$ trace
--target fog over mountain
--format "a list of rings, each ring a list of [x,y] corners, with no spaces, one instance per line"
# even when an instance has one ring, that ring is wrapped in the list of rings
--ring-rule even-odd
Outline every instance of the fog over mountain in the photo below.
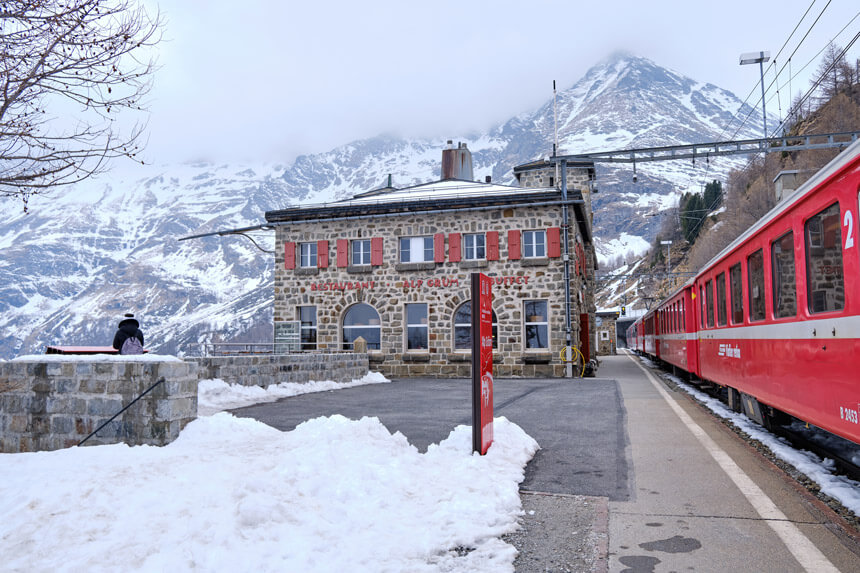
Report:
[[[293,204],[335,201],[382,185],[390,174],[397,188],[438,179],[444,141],[379,136],[342,145],[328,152],[298,157],[291,165],[203,164],[142,166],[130,177],[117,172],[60,191],[53,197],[33,197],[28,215],[15,200],[0,201],[0,358],[43,352],[46,344],[110,344],[120,314],[132,310],[141,317],[149,348],[162,353],[198,354],[204,341],[240,339],[271,340],[274,258],[243,237],[212,237],[179,242],[179,237],[263,224],[264,212]],[[696,82],[645,59],[620,53],[594,67],[571,87],[558,91],[555,109],[560,153],[568,154],[758,137],[755,125],[736,134],[726,128],[742,104],[736,96],[714,85]],[[594,213],[595,242],[600,259],[644,251],[656,231],[660,217],[644,217],[675,205],[681,192],[700,188],[743,160],[737,158],[701,162],[663,162],[637,165],[637,183],[633,182],[632,169],[598,166]],[[450,140],[467,143],[473,155],[475,179],[491,175],[495,182],[513,184],[512,167],[551,154],[555,122],[552,98],[543,107],[514,116],[485,133],[451,134]],[[255,232],[252,237],[265,249],[273,249],[273,233]]]

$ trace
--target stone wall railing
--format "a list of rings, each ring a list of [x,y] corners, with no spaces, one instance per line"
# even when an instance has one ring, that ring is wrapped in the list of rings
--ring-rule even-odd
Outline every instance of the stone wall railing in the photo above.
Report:
[[[199,379],[220,379],[229,384],[266,387],[270,385],[287,382],[294,383],[305,383],[311,381],[323,381],[348,382],[364,377],[369,371],[368,355],[359,353],[336,353],[330,354],[308,353],[299,354],[199,357],[193,359],[199,364]]]
[[[158,385],[87,441],[86,445],[110,444],[114,443],[164,445],[176,439],[181,429],[197,415],[198,364],[166,356],[116,357],[46,355],[0,363],[0,452],[7,453],[55,450],[74,446],[158,381]]]

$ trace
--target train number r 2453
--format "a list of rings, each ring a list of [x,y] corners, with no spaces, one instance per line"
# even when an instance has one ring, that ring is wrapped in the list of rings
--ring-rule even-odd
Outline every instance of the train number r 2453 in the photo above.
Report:
[[[840,406],[840,415],[841,419],[842,419],[855,424],[858,424],[858,410],[854,409],[846,408]]]

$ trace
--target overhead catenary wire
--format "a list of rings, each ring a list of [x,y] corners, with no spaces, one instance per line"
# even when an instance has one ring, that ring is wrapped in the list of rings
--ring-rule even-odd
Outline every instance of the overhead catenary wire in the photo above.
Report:
[[[717,139],[722,139],[724,134],[727,133],[732,124],[751,97],[758,89],[761,80],[755,83],[755,84],[741,104],[733,118],[723,129]],[[801,17],[777,54],[777,58],[781,55],[782,51],[794,35],[797,30],[812,8],[817,0],[813,0],[812,2]],[[744,120],[745,121],[751,115],[752,111],[751,111]],[[754,112],[755,107],[751,108]],[[773,66],[772,63],[769,68]]]

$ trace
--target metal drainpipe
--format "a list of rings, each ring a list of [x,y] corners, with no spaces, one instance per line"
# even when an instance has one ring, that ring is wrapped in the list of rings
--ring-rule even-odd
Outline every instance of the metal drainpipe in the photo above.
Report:
[[[572,347],[571,305],[570,280],[570,266],[568,225],[568,214],[567,199],[568,195],[566,169],[566,160],[560,160],[561,176],[562,210],[563,222],[562,226],[563,234],[564,288],[565,288],[565,321],[566,347]],[[566,377],[572,378],[572,361],[566,362]]]

